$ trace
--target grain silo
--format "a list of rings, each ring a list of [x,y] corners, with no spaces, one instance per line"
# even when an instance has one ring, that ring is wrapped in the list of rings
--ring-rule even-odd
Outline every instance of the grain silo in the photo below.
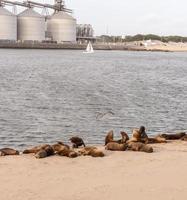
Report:
[[[0,7],[0,40],[17,40],[17,16],[16,16],[7,10],[2,7]]]
[[[72,16],[67,13],[63,11],[58,11],[60,12],[56,13],[53,15],[51,17],[47,22],[47,31],[51,36],[53,41],[57,41],[58,43],[65,42],[75,42],[76,40],[76,19],[72,17]]]
[[[18,40],[23,41],[40,41],[45,40],[45,20],[44,16],[41,15],[35,11],[31,8],[29,8],[18,15]]]

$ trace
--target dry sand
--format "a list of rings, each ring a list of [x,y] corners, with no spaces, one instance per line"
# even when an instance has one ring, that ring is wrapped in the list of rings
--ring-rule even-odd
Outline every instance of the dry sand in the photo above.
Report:
[[[163,44],[159,45],[155,45],[146,47],[147,50],[156,51],[154,50],[163,51],[178,52],[186,52],[187,50],[187,44],[177,44],[179,43],[174,44],[170,44],[164,43],[164,46]]]
[[[178,141],[166,144],[159,144],[153,145],[155,152],[150,154],[139,152],[106,152],[107,156],[103,158],[81,157],[73,159],[55,156],[39,160],[35,159],[32,155],[27,155],[0,157],[0,200],[123,200],[128,199],[133,200],[137,199],[142,200],[187,200],[187,142]]]

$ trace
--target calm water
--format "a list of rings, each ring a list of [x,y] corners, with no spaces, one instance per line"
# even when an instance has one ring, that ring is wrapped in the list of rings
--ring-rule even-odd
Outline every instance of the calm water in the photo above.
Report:
[[[120,52],[104,51],[99,51],[94,54],[84,54],[80,51],[48,50],[10,50],[0,49],[0,147],[7,146],[21,148],[25,146],[62,140],[67,141],[71,136],[76,135],[82,136],[87,143],[103,143],[105,132],[111,129],[115,130],[116,138],[121,130],[126,130],[129,134],[132,128],[145,125],[149,134],[155,134],[159,132],[166,131],[184,130],[187,129],[187,53]]]

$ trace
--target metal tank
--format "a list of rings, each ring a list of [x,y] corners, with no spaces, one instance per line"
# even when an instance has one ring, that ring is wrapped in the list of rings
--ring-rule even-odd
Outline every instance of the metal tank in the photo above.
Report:
[[[58,43],[65,42],[75,42],[76,40],[76,19],[72,17],[72,16],[63,11],[58,11],[60,12],[56,13],[49,18],[47,22],[47,31],[51,36],[53,41],[57,41]]]
[[[41,15],[35,11],[31,8],[29,8],[18,15],[18,40],[23,41],[40,41],[45,40],[45,17]]]
[[[16,16],[7,10],[2,7],[0,7],[0,40],[17,40],[17,16]]]

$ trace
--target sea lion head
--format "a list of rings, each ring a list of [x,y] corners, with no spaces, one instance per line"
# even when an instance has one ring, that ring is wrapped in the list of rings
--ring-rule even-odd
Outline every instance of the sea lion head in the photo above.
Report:
[[[122,143],[126,143],[129,139],[129,137],[127,133],[123,131],[120,132],[120,133],[122,137]]]
[[[46,151],[42,149],[40,151],[35,154],[35,157],[38,159],[44,158],[48,156]]]
[[[20,153],[20,152],[16,150],[15,155],[19,155]]]
[[[105,145],[106,145],[111,142],[112,142],[114,138],[114,134],[113,130],[112,130],[108,132],[105,138]]]
[[[49,146],[46,146],[44,150],[46,151],[48,157],[49,156],[50,156],[54,154],[54,150],[52,146],[48,145]]]
[[[140,133],[144,133],[145,131],[145,127],[144,126],[140,126],[139,131]]]

